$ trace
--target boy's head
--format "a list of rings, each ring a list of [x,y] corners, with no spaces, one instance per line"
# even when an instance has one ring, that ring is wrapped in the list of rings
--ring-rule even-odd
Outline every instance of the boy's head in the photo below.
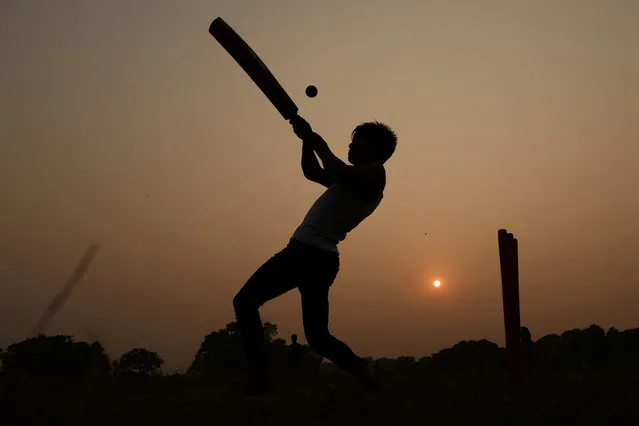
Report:
[[[397,143],[397,137],[394,131],[388,126],[380,122],[373,121],[360,124],[353,131],[351,137],[352,142],[349,146],[348,159],[351,164],[356,165],[379,162],[383,164],[391,157],[395,150]]]

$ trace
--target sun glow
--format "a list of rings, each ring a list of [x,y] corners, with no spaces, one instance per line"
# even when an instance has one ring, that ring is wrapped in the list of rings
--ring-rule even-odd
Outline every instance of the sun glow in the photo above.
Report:
[[[436,280],[433,282],[433,286],[436,287],[436,288],[441,286],[441,282],[440,280]]]

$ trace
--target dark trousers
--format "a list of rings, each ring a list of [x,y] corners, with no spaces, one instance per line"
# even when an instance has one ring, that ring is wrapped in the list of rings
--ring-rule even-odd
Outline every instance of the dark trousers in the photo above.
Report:
[[[329,290],[337,275],[339,268],[339,255],[315,248],[292,239],[284,249],[273,256],[254,273],[233,299],[236,318],[245,347],[246,355],[255,368],[258,374],[264,374],[264,357],[263,353],[264,335],[259,309],[265,303],[295,288],[299,290],[301,297],[304,331],[309,347],[319,355],[329,360],[344,370],[355,374],[366,362],[360,358],[345,344],[330,334],[328,327],[329,313]]]

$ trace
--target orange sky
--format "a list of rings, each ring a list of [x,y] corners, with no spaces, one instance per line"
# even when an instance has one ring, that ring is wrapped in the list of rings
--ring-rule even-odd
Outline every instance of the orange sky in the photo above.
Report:
[[[638,300],[639,200],[637,193],[639,154],[639,1],[515,1],[220,1],[118,0],[96,2],[4,0],[0,5],[0,312],[0,347],[27,336],[90,242],[101,246],[88,275],[47,330],[85,339],[97,336],[113,357],[136,345],[160,352],[170,369],[187,367],[205,334],[233,320],[231,298],[256,268],[285,243],[323,187],[304,180],[299,166],[301,147],[287,123],[206,30],[214,17],[223,16],[254,48],[298,104],[300,111],[343,158],[352,128],[361,121],[379,119],[394,127],[400,137],[397,152],[388,164],[388,185],[382,206],[341,244],[342,268],[331,294],[331,330],[364,356],[427,355],[460,340],[485,338],[504,344],[496,230],[506,227],[520,239],[521,319],[537,336],[593,323],[624,328],[639,326]],[[262,309],[264,319],[278,323],[283,336],[302,331],[298,293],[292,292]],[[303,94],[308,83],[320,88],[313,100]],[[428,285],[438,277],[443,285],[435,291]]]

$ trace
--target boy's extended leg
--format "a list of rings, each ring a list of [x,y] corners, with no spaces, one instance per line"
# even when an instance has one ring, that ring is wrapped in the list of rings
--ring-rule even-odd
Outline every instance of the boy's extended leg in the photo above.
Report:
[[[254,369],[255,378],[259,380],[265,377],[265,363],[263,351],[264,341],[264,332],[259,310],[262,305],[296,287],[297,281],[295,271],[294,257],[289,249],[284,249],[272,257],[257,270],[235,296],[233,302],[236,318],[244,345],[247,358]]]
[[[304,330],[309,346],[319,355],[329,360],[345,371],[353,375],[366,387],[375,388],[376,384],[365,360],[356,355],[346,344],[332,335],[328,329],[329,313],[329,303],[328,299],[329,285],[322,285],[322,283],[305,283],[299,286],[301,292]]]

